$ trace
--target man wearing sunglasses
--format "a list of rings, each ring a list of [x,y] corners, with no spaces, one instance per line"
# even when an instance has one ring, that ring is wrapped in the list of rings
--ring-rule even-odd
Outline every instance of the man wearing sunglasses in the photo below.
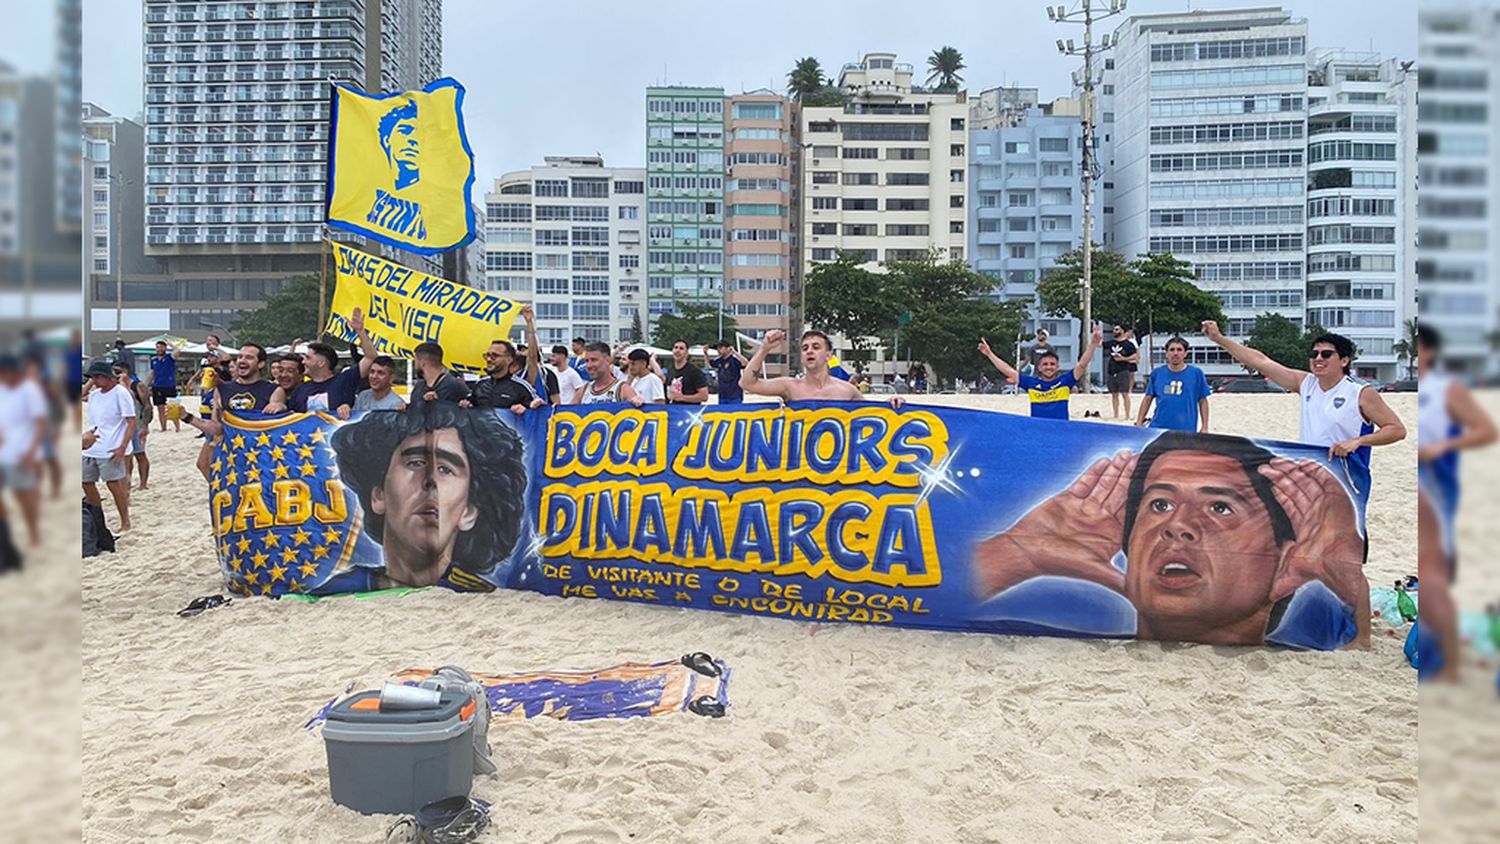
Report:
[[[1202,323],[1202,334],[1230,353],[1244,367],[1258,372],[1286,390],[1299,393],[1301,401],[1300,438],[1303,442],[1328,447],[1330,457],[1347,457],[1362,489],[1368,489],[1370,447],[1395,443],[1405,438],[1407,429],[1372,386],[1361,383],[1350,376],[1354,348],[1352,342],[1342,335],[1326,333],[1313,340],[1308,371],[1296,370],[1277,363],[1261,352],[1238,343],[1223,335],[1216,321],[1209,320]]]

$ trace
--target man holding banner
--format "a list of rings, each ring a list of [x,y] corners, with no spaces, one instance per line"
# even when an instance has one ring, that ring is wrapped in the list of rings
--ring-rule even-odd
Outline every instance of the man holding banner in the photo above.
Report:
[[[539,398],[534,387],[539,369],[534,311],[529,304],[520,309],[527,325],[528,341],[523,369],[516,369],[517,347],[508,340],[494,340],[484,355],[488,375],[475,385],[464,407],[478,407],[505,408],[517,415],[523,414],[527,409],[544,405],[546,401]]]
[[[820,400],[827,401],[865,401],[865,396],[850,382],[833,376],[829,368],[829,361],[832,356],[831,342],[826,334],[817,330],[807,330],[802,337],[801,349],[804,374],[802,378],[778,377],[763,380],[760,376],[767,355],[785,339],[786,332],[778,329],[767,332],[763,342],[743,369],[740,379],[740,386],[749,393],[780,398],[786,401]],[[900,395],[894,395],[888,400],[892,408],[899,409],[905,401]]]

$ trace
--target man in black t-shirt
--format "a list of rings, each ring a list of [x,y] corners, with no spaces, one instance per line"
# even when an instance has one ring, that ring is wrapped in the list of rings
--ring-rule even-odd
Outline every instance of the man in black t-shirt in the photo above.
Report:
[[[440,344],[425,341],[413,349],[413,358],[417,379],[411,384],[408,399],[410,409],[418,411],[423,403],[433,401],[461,403],[470,398],[470,388],[461,377],[447,369],[444,363],[444,353]]]
[[[1057,355],[1055,347],[1050,343],[1048,331],[1044,328],[1038,328],[1035,337],[1035,342],[1029,349],[1027,353],[1027,359],[1030,369],[1029,374],[1034,374],[1041,357],[1045,355]]]
[[[1112,418],[1120,418],[1120,405],[1123,398],[1124,414],[1127,419],[1131,418],[1131,395],[1139,354],[1139,349],[1124,325],[1116,324],[1113,328],[1112,337],[1104,343],[1106,375],[1106,386],[1111,396]]]
[[[687,341],[678,339],[672,345],[673,365],[663,373],[666,395],[666,404],[705,404],[708,399],[708,381],[702,370],[690,361]]]
[[[211,419],[206,419],[183,413],[183,420],[206,435],[197,463],[199,469],[207,481],[215,441],[222,435],[222,416],[224,411],[280,413],[285,410],[286,394],[276,383],[262,378],[267,351],[258,344],[248,343],[241,346],[231,365],[233,378],[220,383],[216,386]]]
[[[518,415],[533,407],[541,407],[546,399],[538,398],[535,386],[539,365],[534,314],[530,304],[522,307],[522,314],[526,321],[529,342],[525,356],[518,356],[518,348],[508,340],[497,340],[492,342],[485,354],[487,377],[476,383],[468,400],[462,404],[467,407],[483,407],[506,408]]]

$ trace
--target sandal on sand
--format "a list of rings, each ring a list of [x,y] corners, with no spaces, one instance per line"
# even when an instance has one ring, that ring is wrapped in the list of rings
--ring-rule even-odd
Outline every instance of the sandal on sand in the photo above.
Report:
[[[221,595],[214,595],[196,598],[185,608],[176,613],[182,617],[193,617],[207,610],[230,603],[232,599],[226,598]]]
[[[387,831],[386,844],[466,844],[477,839],[489,825],[489,803],[481,799],[460,795],[428,803],[417,810],[416,815],[400,818]]]
[[[681,663],[698,673],[712,677],[717,677],[721,675],[721,669],[713,660],[711,656],[703,652],[697,652],[685,655],[680,659]]]

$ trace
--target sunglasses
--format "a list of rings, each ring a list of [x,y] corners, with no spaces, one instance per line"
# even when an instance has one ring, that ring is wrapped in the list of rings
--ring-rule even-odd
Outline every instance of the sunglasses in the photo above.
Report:
[[[1313,350],[1310,355],[1311,359],[1329,359],[1334,358],[1338,354],[1336,350],[1322,349],[1322,350]]]

